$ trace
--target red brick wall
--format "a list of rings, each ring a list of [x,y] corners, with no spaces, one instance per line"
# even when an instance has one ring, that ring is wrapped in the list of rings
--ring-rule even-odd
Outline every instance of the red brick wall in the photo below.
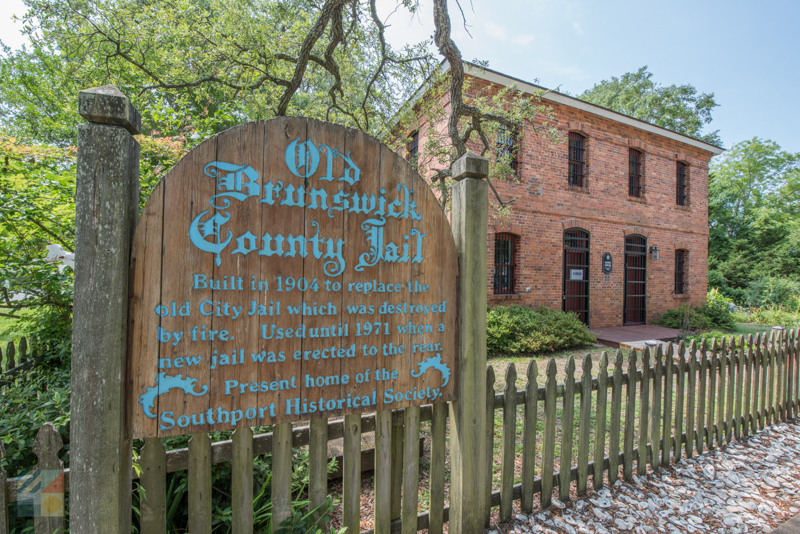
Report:
[[[708,240],[708,163],[712,155],[705,150],[557,103],[549,103],[554,110],[560,132],[578,131],[586,137],[586,187],[581,190],[571,189],[567,182],[567,142],[555,143],[529,129],[525,131],[518,157],[518,183],[496,181],[495,186],[505,198],[518,197],[506,219],[495,219],[491,207],[487,243],[489,265],[487,281],[490,303],[510,302],[561,308],[563,280],[563,230],[579,226],[590,232],[590,327],[622,326],[623,322],[625,235],[632,233],[646,236],[648,246],[658,246],[660,258],[656,261],[650,253],[647,257],[647,323],[666,310],[687,302],[698,304],[706,299]],[[508,298],[493,295],[494,257],[494,233],[501,231],[519,234],[516,294]],[[628,197],[628,156],[630,146],[643,152],[643,198]],[[686,268],[686,295],[673,295],[676,248],[688,249]],[[686,207],[676,205],[676,161],[688,164],[688,199]],[[613,255],[613,271],[606,282],[601,269],[601,258],[606,251]],[[471,90],[479,90],[489,86],[488,82],[475,79]]]

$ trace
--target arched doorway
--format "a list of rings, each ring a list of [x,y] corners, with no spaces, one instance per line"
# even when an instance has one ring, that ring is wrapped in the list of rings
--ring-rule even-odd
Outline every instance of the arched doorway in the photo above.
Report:
[[[590,235],[587,231],[577,228],[572,228],[564,231],[563,298],[563,304],[562,309],[566,312],[575,312],[583,323],[589,325],[589,269]]]
[[[646,269],[647,253],[647,241],[645,237],[638,235],[631,235],[626,237],[625,244],[625,285],[624,308],[624,325],[646,324],[646,287],[647,273]]]

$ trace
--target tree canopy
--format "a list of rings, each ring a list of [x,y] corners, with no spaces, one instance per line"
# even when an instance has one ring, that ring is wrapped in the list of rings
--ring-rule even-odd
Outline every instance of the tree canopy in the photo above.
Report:
[[[714,99],[714,93],[698,93],[696,88],[690,84],[664,86],[653,81],[653,76],[646,65],[635,71],[602,81],[578,96],[581,99],[656,125],[696,138],[717,146],[721,146],[721,140],[717,131],[702,133],[703,128],[712,121],[711,111],[718,106]]]

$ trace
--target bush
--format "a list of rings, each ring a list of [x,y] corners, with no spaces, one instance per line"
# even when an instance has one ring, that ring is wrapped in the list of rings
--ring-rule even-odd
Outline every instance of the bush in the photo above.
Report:
[[[676,309],[669,310],[655,319],[655,324],[669,328],[680,329],[687,325],[685,323],[688,314],[688,329],[692,331],[709,329],[709,323],[707,317],[701,311],[701,307],[695,308],[690,308],[689,306],[683,305]]]
[[[596,342],[595,337],[573,312],[567,313],[542,306],[534,309],[522,306],[500,306],[487,308],[487,351],[490,355],[499,354],[539,353],[572,348]]]
[[[705,339],[710,347],[712,340],[717,339],[721,340],[723,337],[728,339],[728,347],[738,348],[738,336],[730,336],[730,335],[720,331],[712,331],[696,334],[687,337],[687,344],[693,340],[697,342],[698,348],[701,341]]]
[[[791,308],[796,309],[800,303],[800,282],[788,278],[772,277],[763,277],[751,282],[750,282],[744,292],[746,297],[746,305],[750,307],[781,306],[787,306]]]
[[[687,326],[685,322],[688,314],[688,330],[693,331],[712,329],[731,330],[735,327],[732,312],[735,306],[732,300],[724,296],[716,288],[708,292],[706,304],[692,308],[684,305],[677,309],[669,310],[657,318],[654,322],[659,325],[670,328],[681,329]]]
[[[739,310],[733,314],[736,322],[777,326],[782,326],[788,328],[796,328],[800,327],[800,311],[793,311],[780,306],[771,306],[764,308],[752,308],[748,310]]]

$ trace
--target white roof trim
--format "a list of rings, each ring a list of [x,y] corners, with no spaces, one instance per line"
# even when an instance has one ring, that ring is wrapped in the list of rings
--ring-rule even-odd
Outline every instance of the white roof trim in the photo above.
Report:
[[[542,95],[543,99],[552,101],[562,105],[582,110],[604,118],[680,142],[718,155],[724,152],[723,149],[683,134],[678,133],[597,105],[593,104],[550,90]],[[534,94],[547,89],[470,63],[464,62],[466,74],[504,86],[514,84],[522,91],[529,94]],[[412,99],[414,101],[421,96],[422,87]],[[445,62],[442,67],[445,72],[449,69],[449,64]]]

